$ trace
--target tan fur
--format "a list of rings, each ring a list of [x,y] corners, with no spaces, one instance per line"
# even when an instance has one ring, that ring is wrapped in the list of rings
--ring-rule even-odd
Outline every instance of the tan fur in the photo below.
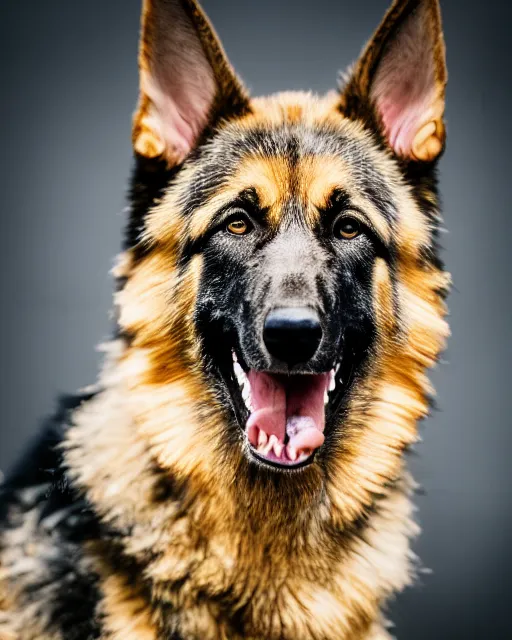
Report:
[[[384,598],[409,582],[407,540],[414,532],[407,493],[384,487],[403,476],[401,450],[416,439],[416,421],[427,413],[426,394],[431,390],[422,369],[433,364],[447,334],[443,306],[435,292],[448,281],[446,275],[420,265],[416,256],[426,236],[422,217],[390,162],[374,150],[375,157],[398,187],[403,215],[399,266],[405,325],[397,336],[385,264],[377,262],[375,279],[381,330],[379,354],[367,379],[355,395],[334,462],[335,471],[327,482],[322,502],[304,522],[284,523],[268,503],[252,502],[252,517],[261,523],[256,540],[235,503],[232,487],[243,482],[246,464],[242,458],[236,468],[220,452],[223,429],[223,410],[209,394],[185,346],[190,326],[180,324],[188,316],[185,289],[193,300],[199,264],[183,284],[173,275],[171,246],[167,252],[165,222],[172,225],[174,195],[180,191],[180,181],[155,210],[147,230],[163,249],[140,262],[124,291],[118,296],[121,324],[135,333],[135,340],[114,356],[106,375],[106,390],[97,403],[84,407],[69,435],[68,459],[80,483],[106,518],[113,519],[118,525],[135,527],[129,553],[161,550],[161,554],[147,570],[165,599],[182,608],[194,607],[196,589],[212,594],[231,588],[239,607],[250,595],[254,638],[319,638],[364,637]],[[179,480],[187,481],[191,507],[185,519],[174,514],[175,505],[152,505],[150,461],[153,456]],[[379,504],[381,510],[362,540],[351,543],[334,566],[326,555],[328,527],[347,528],[373,500],[374,492],[386,495]],[[350,175],[333,167],[326,173],[327,160],[307,164],[304,192],[327,193],[337,181],[349,189]],[[284,168],[258,161],[241,169],[254,185],[261,179],[278,203]],[[191,637],[215,638],[219,612],[207,610],[190,615]],[[187,589],[178,593],[168,592],[164,584],[193,573]],[[269,596],[280,604],[278,619],[266,605]],[[361,135],[353,125],[332,114],[332,121]],[[283,558],[293,555],[293,572],[283,571]],[[274,536],[279,526],[288,526],[285,542]],[[314,631],[307,630],[309,619],[322,620]],[[301,539],[309,552],[301,559]],[[310,480],[314,488],[319,480],[313,473]],[[161,369],[160,358],[165,356],[167,368]],[[271,99],[271,112],[279,100]],[[236,189],[244,183],[235,177]],[[288,110],[278,109],[283,118]],[[208,213],[197,211],[198,218]]]
[[[103,598],[100,608],[104,613],[104,619],[105,639],[112,640],[158,640],[157,630],[152,620],[152,615],[146,600],[136,593],[126,581],[115,575],[108,575],[101,583]]]
[[[352,142],[386,182],[398,209],[393,225],[359,187],[357,167],[333,154],[302,156],[293,166],[286,157],[255,152],[243,157],[228,181],[218,186],[185,220],[180,206],[200,174],[201,162],[186,164],[148,214],[141,244],[146,252],[127,251],[118,260],[114,274],[127,280],[114,299],[122,337],[105,346],[106,358],[95,397],[76,410],[63,447],[71,481],[87,498],[104,525],[116,531],[123,555],[138,567],[131,576],[115,568],[108,540],[87,548],[87,569],[99,576],[100,610],[104,620],[104,640],[160,640],[176,629],[187,640],[390,640],[380,613],[387,598],[412,582],[414,560],[408,542],[418,532],[410,499],[414,485],[404,466],[403,451],[417,440],[417,421],[428,414],[428,396],[433,392],[425,371],[434,365],[448,335],[442,292],[449,286],[449,276],[422,257],[431,239],[430,223],[390,150],[376,143],[359,115],[352,113],[348,93],[369,93],[370,69],[404,3],[396,2],[363,57],[343,98],[336,93],[323,98],[300,92],[254,99],[236,117],[214,122],[233,141],[256,128],[271,131],[283,126],[328,127]],[[387,243],[394,241],[398,300],[394,300],[390,269],[384,259],[377,258],[373,267],[372,286],[377,338],[370,365],[351,393],[342,436],[331,447],[328,476],[316,462],[299,472],[283,475],[278,484],[267,475],[252,475],[242,430],[236,443],[226,447],[227,410],[212,389],[201,365],[201,348],[194,324],[194,311],[204,265],[202,254],[195,254],[184,269],[177,262],[186,241],[200,239],[219,210],[245,189],[254,189],[274,229],[281,224],[284,203],[292,191],[303,207],[305,223],[315,229],[334,189],[344,189],[359,209],[358,215]],[[23,585],[28,570],[38,572],[37,554],[23,547],[28,538],[45,553],[53,542],[39,531],[30,513],[4,544],[0,577],[0,608],[0,640],[63,640],[56,635],[41,634],[43,619],[21,610],[13,584]],[[144,31],[140,54],[141,96],[134,124],[135,152],[148,158],[163,157],[170,166],[181,159],[164,145],[143,80],[151,69],[152,3],[144,2]],[[197,14],[199,38],[219,85],[247,101],[201,11]],[[430,160],[438,152],[428,135],[420,144]],[[444,53],[443,39],[436,39],[436,70]],[[445,74],[438,70],[438,98],[444,98]],[[440,27],[437,8],[428,14],[437,34]],[[444,129],[436,128],[435,136],[444,144]],[[238,614],[242,617],[244,636],[235,622]],[[200,11],[193,2],[186,2],[189,11]],[[426,189],[423,198],[434,199]]]
[[[265,502],[249,494],[251,518],[247,520],[235,502],[234,486],[244,482],[247,463],[238,457],[237,467],[221,451],[224,423],[223,409],[211,395],[195,363],[193,330],[189,320],[200,271],[199,262],[180,280],[173,264],[173,240],[170,245],[174,201],[187,172],[151,215],[147,238],[162,247],[132,268],[127,286],[117,296],[120,325],[135,335],[130,345],[120,343],[111,346],[101,383],[106,390],[77,413],[67,441],[67,459],[76,480],[105,519],[122,528],[132,528],[126,552],[142,558],[148,550],[159,554],[146,570],[161,598],[188,612],[182,628],[196,638],[237,638],[217,608],[196,609],[197,592],[214,595],[229,588],[237,606],[250,602],[251,617],[245,622],[255,638],[278,639],[312,638],[327,639],[378,637],[371,627],[385,598],[409,582],[408,538],[415,533],[407,491],[403,491],[401,450],[416,439],[416,421],[427,413],[425,395],[431,391],[423,368],[432,365],[447,336],[443,305],[435,291],[447,284],[447,275],[419,265],[417,255],[425,238],[424,221],[386,155],[372,150],[374,158],[387,172],[401,197],[403,228],[397,235],[401,239],[399,267],[405,325],[397,336],[385,264],[377,262],[374,275],[381,345],[369,375],[353,397],[343,440],[338,444],[331,475],[312,514],[306,508],[321,483],[316,471],[309,473],[310,493],[304,492],[304,520],[288,523],[272,507],[272,495],[267,494]],[[156,638],[149,609],[116,577],[106,578],[102,588],[109,638]],[[319,204],[335,183],[350,189],[350,173],[328,159],[304,162],[299,168],[303,193]],[[156,482],[152,459],[172,472],[173,480],[186,482],[190,502],[186,517],[176,511],[176,504],[154,503]],[[382,495],[378,512],[361,540],[357,537],[339,552],[339,562],[332,563],[328,530],[348,528],[373,501],[375,492]],[[279,190],[287,187],[281,165],[257,160],[241,169],[247,183],[264,183],[267,197],[279,203]],[[274,126],[290,112],[274,97],[268,104]],[[313,101],[301,112],[325,117],[326,103]],[[331,112],[331,121],[361,137],[358,127]],[[165,585],[189,575],[187,588],[175,593]],[[251,530],[253,520],[260,523],[257,534]],[[308,98],[298,95],[297,101],[304,106]],[[235,179],[237,188],[246,182],[240,177]],[[275,531],[284,528],[286,536],[276,536]]]
[[[194,607],[196,588],[212,595],[228,586],[242,590],[237,595],[241,604],[249,596],[254,616],[255,638],[345,637],[340,626],[350,624],[346,633],[353,633],[356,619],[363,630],[376,615],[382,597],[408,582],[407,553],[408,538],[417,531],[411,520],[411,506],[406,492],[399,488],[392,490],[382,504],[382,510],[362,539],[356,539],[346,551],[337,566],[325,557],[326,565],[322,564],[323,551],[329,546],[324,527],[333,520],[328,502],[317,516],[318,520],[307,536],[308,557],[301,558],[301,540],[305,534],[300,523],[295,538],[291,531],[281,540],[274,537],[275,520],[267,527],[264,520],[255,540],[234,505],[228,510],[229,487],[220,495],[218,485],[210,500],[206,499],[206,486],[201,487],[202,500],[185,518],[177,515],[174,505],[152,505],[151,496],[156,480],[150,471],[151,457],[132,437],[132,429],[121,405],[115,403],[112,389],[100,396],[96,407],[84,407],[70,436],[71,451],[68,455],[76,468],[84,468],[79,480],[90,485],[90,494],[104,511],[105,517],[121,526],[135,526],[128,553],[142,557],[150,549],[162,553],[148,569],[155,582],[157,591],[178,607]],[[199,618],[190,613],[190,637],[217,638],[217,616],[206,613]],[[169,580],[176,581],[192,572],[194,585],[179,593],[167,592],[165,585]],[[114,622],[121,606],[110,594],[102,603]],[[279,599],[281,613],[279,619],[268,618],[267,607],[269,597]],[[316,620],[321,612],[322,626],[309,636],[308,626],[312,615]],[[123,611],[132,605],[126,589],[119,594]],[[282,561],[290,552],[294,554],[294,563],[289,572],[285,571]],[[262,537],[267,540],[267,552],[260,555]],[[105,419],[113,422],[118,430],[106,429]],[[268,590],[273,583],[280,586],[274,595]],[[85,457],[85,438],[91,458]],[[80,465],[75,464],[80,451]],[[97,459],[103,462],[98,469]],[[203,628],[199,620],[206,621]]]

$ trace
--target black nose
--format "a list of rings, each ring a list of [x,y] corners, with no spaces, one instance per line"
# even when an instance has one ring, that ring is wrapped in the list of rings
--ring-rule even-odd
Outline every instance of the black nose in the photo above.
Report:
[[[308,362],[316,352],[322,339],[322,331],[318,315],[313,309],[305,307],[285,307],[272,310],[267,316],[264,325],[263,336],[264,342],[270,354],[279,360],[291,366],[296,364]]]

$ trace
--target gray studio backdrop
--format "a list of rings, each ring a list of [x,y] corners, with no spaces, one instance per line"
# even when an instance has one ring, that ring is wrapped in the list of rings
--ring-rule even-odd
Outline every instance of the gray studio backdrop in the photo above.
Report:
[[[137,93],[136,56],[140,0],[1,0],[0,7],[1,317],[0,468],[8,469],[51,408],[57,392],[69,392],[94,381],[100,357],[93,346],[109,335],[113,324],[109,314],[112,285],[108,272],[120,245],[125,189],[131,165],[130,120]],[[433,573],[424,575],[419,586],[399,597],[392,609],[400,640],[512,639],[509,599],[512,589],[511,430],[510,407],[510,320],[511,162],[511,46],[512,2],[443,0],[450,78],[447,113],[449,145],[441,166],[445,220],[449,233],[444,236],[445,258],[456,285],[450,299],[452,336],[445,363],[434,374],[440,410],[422,426],[423,441],[410,463],[426,494],[417,498],[423,535],[414,548]],[[350,63],[385,11],[388,0],[204,0],[236,68],[256,95],[283,89],[311,89],[322,92],[332,87],[339,69]]]

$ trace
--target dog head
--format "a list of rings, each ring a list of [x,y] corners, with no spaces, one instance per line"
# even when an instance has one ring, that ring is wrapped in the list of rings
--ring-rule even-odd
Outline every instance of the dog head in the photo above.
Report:
[[[194,0],[145,0],[140,55],[141,93],[132,131],[136,158],[127,249],[118,273],[124,279],[118,295],[119,323],[129,345],[125,359],[131,370],[133,412],[159,464],[186,475],[197,472],[210,479],[222,472],[229,483],[248,477],[326,489],[340,509],[353,515],[401,471],[401,452],[416,439],[416,421],[427,413],[430,388],[424,371],[436,361],[446,336],[444,297],[449,281],[437,257],[438,216],[435,168],[446,138],[443,120],[446,73],[438,0],[396,0],[339,91],[322,98],[296,92],[251,99],[234,73],[207,18]]]

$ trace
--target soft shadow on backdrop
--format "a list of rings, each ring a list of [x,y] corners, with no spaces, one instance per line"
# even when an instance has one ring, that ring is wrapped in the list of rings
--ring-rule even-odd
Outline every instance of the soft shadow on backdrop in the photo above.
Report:
[[[0,4],[0,128],[1,302],[0,469],[8,469],[52,406],[57,392],[70,392],[94,381],[100,359],[93,346],[109,335],[112,282],[107,275],[120,244],[125,190],[131,165],[130,121],[137,94],[136,57],[140,0],[25,0]],[[423,532],[414,549],[433,572],[423,576],[421,584],[398,598],[391,609],[399,640],[512,639],[509,599],[512,588],[512,498],[512,419],[507,393],[509,386],[511,297],[510,293],[511,185],[511,46],[512,2],[442,0],[450,76],[447,113],[448,149],[440,167],[446,227],[445,258],[456,285],[450,299],[452,335],[444,363],[434,374],[440,409],[422,427],[423,440],[410,464],[426,493],[417,499]],[[337,71],[353,60],[388,6],[387,0],[204,0],[204,5],[221,36],[232,61],[255,95],[286,89],[310,89],[322,92],[334,86]]]

